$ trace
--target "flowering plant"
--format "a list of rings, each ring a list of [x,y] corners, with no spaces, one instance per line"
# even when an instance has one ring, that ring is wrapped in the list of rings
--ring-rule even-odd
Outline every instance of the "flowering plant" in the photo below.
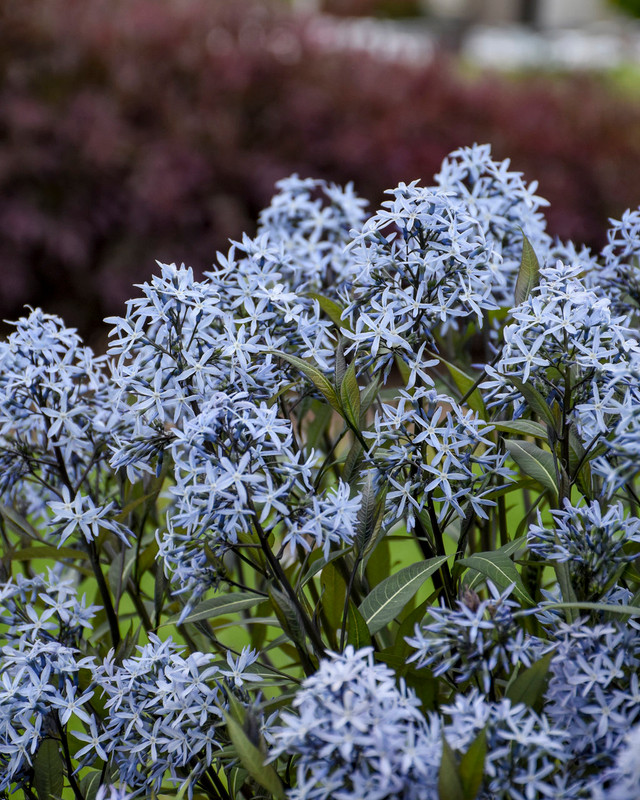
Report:
[[[372,216],[352,190],[294,176],[282,181],[254,236],[233,244],[200,281],[189,268],[163,264],[112,325],[110,353],[97,357],[59,318],[31,309],[0,346],[0,580],[0,796],[20,791],[27,800],[145,798],[409,799],[540,798],[632,800],[640,795],[639,554],[640,347],[636,328],[640,211],[613,223],[603,256],[549,238],[535,188],[493,157],[487,145],[453,152],[430,187],[402,183]]]

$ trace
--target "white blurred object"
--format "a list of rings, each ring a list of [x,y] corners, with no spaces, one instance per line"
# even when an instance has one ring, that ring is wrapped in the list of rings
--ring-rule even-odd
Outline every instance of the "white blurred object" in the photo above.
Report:
[[[437,18],[470,22],[488,25],[513,24],[521,22],[525,3],[520,0],[420,0],[426,12]],[[533,6],[533,12],[537,25],[549,28],[583,26],[610,19],[615,15],[606,0],[538,0],[528,5]]]
[[[382,60],[418,65],[431,63],[435,47],[434,38],[421,27],[415,31],[409,30],[391,21],[368,18],[338,19],[325,14],[317,17],[311,21],[307,30],[315,44],[326,50],[349,50],[366,52]]]
[[[575,29],[559,30],[541,34],[524,27],[515,26],[497,27],[479,26],[470,31],[465,40],[462,49],[463,57],[481,66],[502,69],[530,67],[547,67],[563,69],[606,69],[637,58],[638,45],[632,45],[613,33],[605,32],[593,32]]]

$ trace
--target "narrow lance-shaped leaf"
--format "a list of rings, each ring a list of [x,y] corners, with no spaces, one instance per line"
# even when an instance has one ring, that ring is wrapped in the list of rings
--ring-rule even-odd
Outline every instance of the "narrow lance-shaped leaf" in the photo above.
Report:
[[[304,629],[304,624],[297,610],[288,596],[283,592],[272,586],[268,590],[269,596],[271,600],[273,608],[284,630],[293,642],[304,649],[306,640]]]
[[[376,376],[374,380],[369,383],[363,390],[361,394],[361,424],[362,426],[364,416],[375,400],[378,394],[380,385],[380,377]]]
[[[335,389],[331,383],[319,369],[300,358],[280,351],[271,351],[278,357],[286,361],[303,373],[315,386],[318,390],[338,413],[342,413],[342,409],[336,393]]]
[[[248,592],[237,592],[208,599],[201,603],[182,620],[183,624],[196,622],[244,610],[252,607],[261,602],[264,598],[260,595],[252,594]],[[177,616],[166,621],[164,625],[177,623],[178,618]]]
[[[362,444],[356,440],[353,444],[348,453],[344,463],[342,478],[345,482],[350,483],[362,464],[364,452]]]
[[[523,249],[520,267],[515,286],[514,301],[514,305],[517,306],[524,302],[529,296],[534,288],[539,284],[540,270],[538,259],[532,246],[527,237],[523,234]]]
[[[341,627],[346,593],[347,588],[345,582],[333,563],[326,565],[322,572],[321,581],[323,589],[322,603],[322,607],[328,621],[334,631]]]
[[[440,800],[466,800],[454,752],[443,734],[442,737],[442,754],[440,768],[438,778],[438,791]]]
[[[360,397],[360,390],[357,382],[355,365],[355,361],[352,361],[344,376],[340,386],[340,400],[343,415],[352,428],[359,430],[361,404]]]
[[[445,563],[449,556],[442,556],[413,564],[400,570],[378,584],[361,603],[359,610],[365,620],[371,634],[374,634],[395,618],[426,580],[432,575]]]
[[[321,308],[338,329],[343,328],[350,330],[349,320],[342,318],[343,309],[336,301],[318,293],[310,293],[310,298],[317,301]]]
[[[553,653],[548,653],[519,674],[507,688],[506,697],[514,704],[523,703],[534,709],[539,710],[548,681],[548,672]]]
[[[371,644],[371,636],[365,621],[360,612],[351,599],[349,600],[347,622],[347,642],[352,645],[357,649]]]
[[[336,350],[335,355],[334,380],[337,391],[339,392],[342,382],[347,371],[347,365],[345,355],[345,350],[347,343],[344,337],[340,337]]]
[[[484,418],[486,415],[486,411],[484,401],[480,392],[476,385],[476,379],[468,375],[456,365],[449,362],[437,354],[433,354],[448,370],[451,376],[462,396],[468,395],[465,402],[470,408]]]
[[[80,784],[80,788],[85,800],[94,800],[102,782],[102,770],[93,770],[82,777]]]
[[[374,482],[374,470],[368,470],[361,489],[361,504],[358,514],[355,540],[359,557],[364,557],[368,549],[368,545],[375,537],[382,523],[384,516],[386,492],[386,487],[376,493]]]
[[[516,567],[506,553],[499,551],[490,551],[492,552],[477,553],[458,561],[457,564],[477,571],[493,582],[498,589],[503,590],[514,584],[514,596],[528,605],[533,605],[534,601],[529,594]]]
[[[33,781],[39,800],[58,800],[62,795],[64,783],[63,763],[58,741],[51,738],[46,738],[41,741],[33,761]]]
[[[555,461],[552,454],[525,440],[506,440],[505,445],[511,456],[524,474],[536,480],[545,488],[551,491],[553,496],[557,496],[558,492]]]
[[[306,427],[305,446],[309,454],[317,447],[322,437],[328,430],[333,414],[331,407],[319,400],[314,400],[312,408],[314,415],[314,420]]]
[[[484,774],[484,767],[487,749],[487,744],[486,729],[482,729],[470,745],[466,752],[461,759],[459,769],[460,778],[463,792],[464,800],[474,800],[477,796],[481,786]]]
[[[532,436],[547,442],[548,436],[548,432],[547,427],[537,422],[530,420],[515,420],[506,422],[500,421],[492,422],[491,425],[500,432],[510,433],[518,435]]]
[[[530,410],[536,413],[552,430],[556,430],[556,420],[551,409],[547,404],[544,398],[531,383],[522,381],[517,377],[513,375],[505,375],[506,379],[518,390],[525,400]]]
[[[283,786],[276,772],[272,766],[265,763],[265,758],[260,749],[251,742],[239,722],[229,715],[226,715],[226,720],[228,732],[241,764],[258,784],[268,791],[277,800],[285,800],[285,794]]]

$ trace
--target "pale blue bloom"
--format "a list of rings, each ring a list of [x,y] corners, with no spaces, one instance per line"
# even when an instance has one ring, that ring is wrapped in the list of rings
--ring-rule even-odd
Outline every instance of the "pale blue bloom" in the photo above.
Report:
[[[348,798],[438,800],[437,777],[441,752],[440,727],[437,718],[425,719],[420,712],[418,699],[402,682],[396,686],[393,671],[381,663],[374,663],[372,647],[356,651],[349,645],[342,654],[330,653],[313,676],[307,678],[292,703],[297,713],[282,712],[282,726],[272,730],[274,744],[271,751],[271,761],[280,756],[299,755],[296,763],[297,787],[290,794],[290,798],[324,800],[335,797]]]
[[[576,508],[566,499],[564,509],[552,511],[554,527],[544,526],[539,514],[537,524],[529,527],[528,548],[543,559],[568,564],[572,586],[580,600],[596,600],[600,598],[622,566],[635,558],[634,554],[625,552],[624,548],[631,542],[640,543],[640,520],[634,517],[625,517],[622,504],[611,504],[604,514],[598,501]]]
[[[415,651],[408,659],[408,663],[416,662],[418,668],[431,667],[435,676],[446,675],[460,684],[474,679],[480,683],[485,693],[491,692],[494,680],[499,676],[508,676],[517,665],[528,667],[544,652],[544,642],[536,637],[523,634],[513,614],[514,609],[519,609],[519,604],[509,598],[514,585],[500,593],[492,583],[487,582],[491,597],[482,601],[474,591],[467,591],[453,609],[444,606],[429,608],[426,623],[416,626],[414,637],[409,637],[405,640]]]
[[[453,152],[444,159],[440,171],[434,178],[440,190],[446,191],[453,201],[458,203],[481,227],[485,238],[499,256],[490,266],[491,274],[492,294],[501,305],[512,306],[515,281],[519,269],[523,247],[523,231],[537,253],[545,253],[551,246],[551,240],[545,230],[546,222],[540,209],[549,202],[536,195],[537,181],[527,185],[523,180],[522,173],[509,170],[510,160],[499,161],[493,160],[490,144],[474,145],[470,147],[463,147]]]

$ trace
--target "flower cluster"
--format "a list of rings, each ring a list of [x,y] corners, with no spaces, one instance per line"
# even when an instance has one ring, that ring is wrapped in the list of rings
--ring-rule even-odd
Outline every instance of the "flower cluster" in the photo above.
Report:
[[[434,189],[402,184],[370,219],[352,189],[292,176],[260,217],[258,233],[233,244],[200,281],[189,268],[165,264],[113,323],[110,354],[99,359],[57,318],[32,310],[0,346],[0,627],[0,796],[20,788],[28,799],[67,785],[78,799],[126,800],[179,790],[189,799],[253,796],[295,800],[437,800],[445,794],[487,800],[636,800],[640,698],[638,473],[640,469],[640,342],[620,283],[635,264],[640,224],[631,213],[614,227],[606,254],[604,291],[594,279],[596,259],[583,249],[548,239],[535,190],[481,145],[456,151],[444,164]],[[483,374],[456,357],[464,350],[496,357]],[[56,561],[47,578],[36,573],[42,559]]]
[[[500,270],[501,257],[485,237],[482,227],[467,209],[443,190],[419,187],[415,181],[410,184],[402,184],[389,192],[392,196],[377,213],[370,217],[349,246],[357,275],[343,316],[350,324],[342,333],[353,342],[352,348],[362,355],[361,362],[388,375],[396,357],[400,358],[410,370],[409,389],[419,380],[426,385],[433,383],[425,374],[423,369],[434,364],[425,363],[425,350],[433,347],[435,333],[474,315],[481,325],[484,311],[497,307],[491,296],[492,276]]]
[[[197,416],[185,423],[182,431],[176,431],[171,450],[176,482],[170,491],[175,501],[160,546],[166,567],[172,570],[179,592],[191,594],[183,616],[208,587],[218,585],[220,566],[211,562],[208,552],[220,557],[228,547],[237,546],[242,535],[278,536],[293,555],[298,545],[308,552],[313,544],[327,554],[332,544],[350,544],[353,539],[355,522],[359,506],[359,494],[350,499],[348,485],[341,483],[334,489],[319,492],[314,488],[311,467],[315,459],[313,453],[308,459],[295,447],[290,423],[278,417],[277,408],[263,403],[256,405],[243,393],[233,395],[217,392],[210,397]]]
[[[4,502],[42,522],[49,519],[51,510],[56,515],[47,537],[59,547],[78,527],[87,542],[93,540],[101,528],[111,530],[126,541],[127,531],[113,518],[117,513],[114,502],[100,502],[95,486],[105,472],[112,436],[122,429],[124,423],[117,412],[114,387],[108,378],[107,363],[105,357],[96,357],[73,330],[66,328],[60,319],[36,309],[15,323],[15,331],[4,341],[0,342],[0,494]]]
[[[566,499],[564,509],[552,511],[554,525],[550,528],[543,525],[539,514],[538,524],[529,527],[528,540],[529,550],[546,560],[568,564],[572,585],[579,599],[588,601],[600,599],[621,569],[636,556],[625,547],[631,542],[640,543],[640,520],[634,517],[625,517],[621,503],[612,504],[604,514],[599,502],[595,501],[582,507],[575,507]]]
[[[442,708],[448,723],[444,727],[445,738],[453,749],[466,751],[477,736],[484,733],[486,737],[486,755],[484,776],[478,798],[482,800],[529,800],[533,798],[550,797],[566,800],[575,800],[586,796],[584,783],[571,780],[561,765],[569,755],[567,732],[557,728],[543,715],[537,714],[523,704],[512,704],[507,698],[497,702],[489,701],[475,689],[464,695],[457,695],[454,703]]]
[[[545,700],[545,711],[555,726],[570,734],[571,748],[575,762],[574,773],[593,774],[611,765],[629,729],[640,720],[640,685],[638,679],[638,669],[640,665],[640,627],[636,621],[625,622],[613,621],[590,626],[585,620],[581,619],[571,624],[558,623],[555,632],[557,644],[550,666],[550,678]]]
[[[547,201],[536,195],[537,183],[525,184],[521,173],[509,170],[510,160],[496,161],[492,158],[490,145],[475,145],[453,151],[443,162],[440,171],[434,178],[439,188],[459,203],[461,208],[478,222],[486,239],[501,257],[500,267],[492,272],[492,293],[498,303],[510,307],[513,303],[514,286],[521,259],[523,232],[537,252],[546,252],[551,246],[550,237],[545,233],[546,222],[539,208],[548,205]]]
[[[280,246],[284,277],[292,287],[322,287],[333,294],[353,278],[353,263],[345,252],[351,230],[361,228],[365,220],[364,209],[368,202],[356,196],[351,183],[344,187],[311,178],[301,179],[295,174],[276,183],[277,190],[268,207],[260,213],[257,237],[266,236],[271,247]]]
[[[541,268],[541,282],[523,303],[512,311],[514,322],[503,329],[504,343],[495,366],[487,366],[486,371],[492,378],[483,386],[494,394],[496,402],[514,401],[517,409],[522,401],[520,392],[509,383],[510,378],[530,383],[552,402],[556,402],[570,414],[578,405],[583,416],[591,412],[595,413],[597,429],[601,428],[610,397],[600,392],[608,383],[615,366],[628,360],[630,351],[635,349],[630,332],[624,325],[624,318],[612,316],[609,300],[586,288],[579,278],[580,268],[557,262],[554,266]]]
[[[611,226],[607,233],[608,242],[602,251],[604,266],[598,276],[603,288],[611,298],[616,309],[625,314],[637,314],[640,304],[640,264],[638,260],[640,255],[640,209],[633,210],[627,209],[620,220],[610,220]]]
[[[407,642],[416,651],[409,657],[408,662],[417,661],[417,668],[431,667],[435,676],[446,675],[460,684],[475,679],[486,695],[492,691],[493,681],[498,674],[509,674],[518,665],[528,666],[541,655],[545,644],[539,639],[525,633],[513,617],[513,610],[520,607],[518,603],[509,599],[513,586],[501,593],[489,582],[491,597],[482,601],[473,590],[467,590],[455,609],[444,606],[430,609],[427,623],[416,627],[415,636],[407,638]]]
[[[629,800],[640,795],[640,725],[635,725],[625,737],[623,745],[618,752],[614,766],[606,775],[607,779],[607,789],[597,784],[594,794],[594,800]]]
[[[390,521],[406,516],[409,529],[414,526],[416,518],[430,502],[438,508],[438,519],[446,525],[453,512],[463,518],[469,505],[473,513],[486,518],[486,509],[492,505],[490,482],[510,476],[510,471],[504,466],[505,456],[497,452],[494,443],[487,437],[492,428],[481,421],[474,412],[462,408],[450,396],[439,394],[434,390],[419,389],[411,393],[401,389],[397,405],[382,404],[375,416],[373,431],[367,431],[364,435],[372,444],[374,464],[384,473],[390,489],[387,495]]]
[[[42,742],[48,738],[57,739],[70,721],[90,722],[91,714],[87,706],[94,693],[93,688],[80,684],[80,668],[90,667],[92,659],[78,658],[78,649],[84,628],[91,628],[97,608],[78,600],[75,585],[50,571],[47,580],[41,575],[28,580],[21,576],[0,586],[0,625],[8,627],[3,636],[6,641],[0,660],[0,739],[3,743],[0,753],[0,791],[5,791],[13,785],[28,785],[34,758]]]
[[[228,707],[227,692],[233,691],[241,702],[250,704],[243,683],[260,680],[259,676],[246,671],[257,658],[255,653],[244,651],[237,661],[229,657],[229,670],[214,664],[214,655],[195,652],[182,656],[182,649],[169,639],[163,642],[150,632],[148,644],[138,648],[138,654],[119,663],[113,652],[100,664],[94,665],[93,678],[96,690],[101,692],[107,717],[100,725],[92,718],[87,733],[73,733],[88,744],[79,755],[85,764],[92,763],[97,756],[116,765],[121,782],[140,792],[158,791],[165,779],[178,786],[189,776],[193,783],[212,761],[213,753],[227,742],[223,710]]]
[[[308,798],[356,797],[383,800],[398,798],[406,800],[438,800],[437,769],[441,755],[440,727],[436,719],[426,721],[419,709],[417,696],[402,684],[397,687],[392,670],[380,663],[374,663],[372,647],[356,651],[349,645],[342,654],[330,653],[313,676],[307,679],[292,703],[298,714],[281,713],[283,725],[273,730],[274,743],[270,758],[283,754],[296,754],[297,788],[289,795],[296,800]]]

